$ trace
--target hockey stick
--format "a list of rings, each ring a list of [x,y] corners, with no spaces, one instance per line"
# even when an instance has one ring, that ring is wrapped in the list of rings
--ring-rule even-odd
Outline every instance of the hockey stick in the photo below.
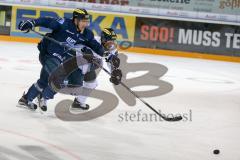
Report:
[[[178,121],[182,120],[182,116],[171,117],[167,117],[160,113],[149,104],[144,100],[141,98],[133,91],[126,85],[122,82],[120,82],[121,85],[131,93],[143,103],[148,107],[154,112],[166,121],[175,122],[173,121]],[[107,74],[111,76],[111,74],[108,70],[101,66],[101,70],[102,68]]]
[[[120,82],[121,85],[131,93],[138,99],[154,112],[166,121],[173,122],[182,120],[182,116],[171,117],[167,117],[164,115],[160,113],[144,100],[140,97],[126,85],[122,82]],[[70,50],[75,52],[77,51],[76,49],[69,46],[64,43],[62,43],[52,38],[45,35],[34,30],[30,30],[33,32],[53,42],[61,46],[65,47]],[[104,67],[93,61],[93,63],[97,65],[98,67],[102,69],[110,76],[111,76],[111,73],[106,69]]]

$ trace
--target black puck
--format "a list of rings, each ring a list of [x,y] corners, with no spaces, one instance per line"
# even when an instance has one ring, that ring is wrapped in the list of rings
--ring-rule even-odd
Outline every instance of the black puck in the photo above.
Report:
[[[217,149],[216,149],[212,152],[215,154],[219,154],[221,152]]]

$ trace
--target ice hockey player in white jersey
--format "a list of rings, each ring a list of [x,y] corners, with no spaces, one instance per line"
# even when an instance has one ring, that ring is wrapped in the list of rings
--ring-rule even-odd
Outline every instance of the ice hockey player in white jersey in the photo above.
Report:
[[[120,61],[118,57],[117,44],[116,40],[117,38],[116,34],[112,28],[104,28],[101,33],[100,43],[104,48],[104,54],[107,58],[106,57],[106,61],[108,64],[112,73],[110,80],[113,84],[117,85],[120,83],[122,75],[121,71],[118,69],[117,68],[119,67]],[[97,82],[97,77],[96,72],[93,68],[93,70],[89,69],[91,70],[85,74],[83,79],[83,83],[81,81],[76,84],[80,84],[82,83],[82,86],[93,90],[97,87],[98,83]],[[80,95],[75,98],[71,108],[75,110],[78,109],[87,110],[89,109],[89,105],[85,103],[87,98],[88,98],[87,95]],[[70,77],[74,79],[77,77]]]

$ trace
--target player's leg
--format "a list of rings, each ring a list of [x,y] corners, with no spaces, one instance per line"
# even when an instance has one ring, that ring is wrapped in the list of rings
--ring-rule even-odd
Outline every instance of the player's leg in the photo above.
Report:
[[[84,75],[82,73],[81,69],[77,68],[79,69],[74,70],[68,77],[67,79],[68,81],[68,85],[71,86],[71,85],[74,86],[81,86],[83,85]]]
[[[31,109],[36,109],[37,105],[33,103],[33,101],[43,90],[48,84],[47,83],[47,78],[48,74],[44,69],[43,67],[41,70],[40,76],[40,80],[39,78],[36,83],[32,84],[32,85],[28,90],[26,94],[24,93],[23,95],[18,102],[19,105],[22,105],[30,108]]]
[[[71,73],[68,77],[68,84],[70,87],[73,86],[83,86],[84,75],[82,74],[82,70],[78,68],[79,69],[77,69]],[[80,109],[84,110],[89,109],[85,107],[80,105],[76,106],[77,105],[71,105],[71,109]]]
[[[73,103],[72,104],[72,108],[75,109],[81,109],[88,110],[90,105],[86,104],[86,100],[90,94],[92,92],[86,91],[88,92],[81,94],[83,95],[80,95],[75,98]],[[91,71],[85,74],[84,77],[84,81],[82,86],[91,90],[94,90],[97,86],[96,74],[95,70],[91,70]]]
[[[48,85],[48,81],[49,75],[62,63],[56,58],[53,57],[51,58],[46,59],[45,63],[43,67],[44,70],[46,74],[45,83],[47,83],[47,85],[42,89],[40,98],[39,99],[40,108],[44,111],[48,110],[47,109],[47,100],[52,99],[55,97],[53,96],[57,93]]]
[[[26,94],[24,93],[23,95],[18,102],[19,105],[21,105],[32,108],[36,108],[38,106],[32,102],[43,90],[47,85],[48,84],[47,80],[48,76],[48,74],[45,70],[44,67],[42,67],[40,74],[40,78],[38,79],[36,83],[32,84],[32,85],[28,90]],[[45,62],[45,60],[47,57],[45,56],[46,54],[40,51],[39,58],[40,63],[44,66]]]

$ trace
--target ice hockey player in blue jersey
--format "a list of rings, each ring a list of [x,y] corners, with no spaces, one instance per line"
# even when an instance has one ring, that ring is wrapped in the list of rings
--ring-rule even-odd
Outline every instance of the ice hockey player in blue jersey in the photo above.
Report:
[[[89,47],[98,54],[102,56],[104,52],[103,48],[100,43],[95,40],[92,31],[86,28],[89,24],[89,16],[88,12],[84,9],[75,9],[73,13],[73,18],[71,19],[64,18],[64,19],[60,18],[58,19],[46,17],[43,17],[33,20],[20,21],[18,28],[22,31],[27,31],[36,27],[44,27],[52,29],[52,31],[49,36],[60,42],[73,46],[77,44],[81,44],[85,45]],[[45,88],[48,82],[48,78],[50,73],[54,70],[67,58],[68,54],[68,49],[60,46],[46,39],[43,39],[38,46],[40,53],[39,59],[42,65],[42,67],[40,75],[40,79],[30,87],[27,93],[23,95],[19,102],[20,105],[24,105],[32,109],[36,109],[37,105],[33,103],[33,99],[37,97],[41,93],[44,98],[49,99],[53,98],[54,92],[49,86]]]
[[[90,48],[96,53],[102,57],[104,53],[104,47],[96,41],[93,34],[90,30],[86,28],[89,23],[89,15],[85,9],[75,9],[73,13],[73,19],[66,19],[42,18],[31,20],[23,21],[19,23],[19,30],[26,31],[35,27],[39,26],[48,28],[52,29],[52,33],[48,35],[56,40],[69,45],[72,46],[79,44],[85,45]],[[31,109],[36,109],[37,105],[33,103],[33,99],[34,99],[40,94],[42,97],[44,103],[49,99],[52,99],[55,93],[48,84],[48,78],[51,72],[53,72],[61,63],[73,55],[69,55],[69,50],[58,45],[46,39],[44,39],[39,43],[38,48],[40,52],[39,59],[42,65],[42,69],[40,75],[40,79],[30,87],[27,93],[22,96],[18,103],[27,107]],[[72,80],[78,83],[82,83],[83,79],[80,75],[82,74],[80,68],[72,73]],[[90,86],[96,86],[96,83],[94,81],[96,76],[92,73],[90,76],[85,76],[83,81],[90,82]],[[80,102],[82,100],[75,99],[73,106],[85,107],[87,109],[90,107]],[[42,106],[43,111],[47,109],[47,105],[43,103]]]
[[[97,76],[95,71],[96,65],[91,62],[87,63],[83,65],[78,66],[82,70],[81,74],[72,74],[65,79],[65,77],[69,73],[64,71],[69,70],[69,67],[74,65],[74,60],[75,61],[80,54],[82,58],[82,50],[87,48],[89,55],[94,55],[95,61],[98,59],[97,61],[101,66],[102,62],[102,57],[100,57],[90,49],[82,45],[77,45],[73,47],[77,50],[76,56],[77,54],[78,56],[70,59],[71,63],[69,61],[65,61],[65,64],[70,64],[72,65],[62,65],[64,66],[62,70],[58,70],[49,78],[55,80],[55,82],[50,82],[52,87],[56,90],[60,90],[65,87],[69,87],[73,89],[72,87],[77,87],[78,90],[82,90],[81,94],[75,98],[71,106],[70,110],[89,110],[89,105],[85,103],[87,98],[90,94],[98,85],[97,80]],[[102,46],[104,47],[104,54],[106,58],[106,63],[107,61],[110,68],[111,75],[110,80],[113,84],[118,85],[121,80],[122,75],[120,69],[118,68],[120,64],[120,60],[118,57],[117,44],[116,40],[117,36],[113,29],[109,28],[104,28],[101,33],[100,41]],[[46,105],[46,99],[40,99],[41,103]],[[65,83],[61,82],[56,79],[60,79],[64,78]],[[73,92],[71,92],[71,95],[77,95]],[[87,90],[83,91],[83,90],[84,87]],[[80,85],[81,89],[78,88]],[[70,94],[70,92],[67,93]],[[44,103],[41,102],[44,101]]]

